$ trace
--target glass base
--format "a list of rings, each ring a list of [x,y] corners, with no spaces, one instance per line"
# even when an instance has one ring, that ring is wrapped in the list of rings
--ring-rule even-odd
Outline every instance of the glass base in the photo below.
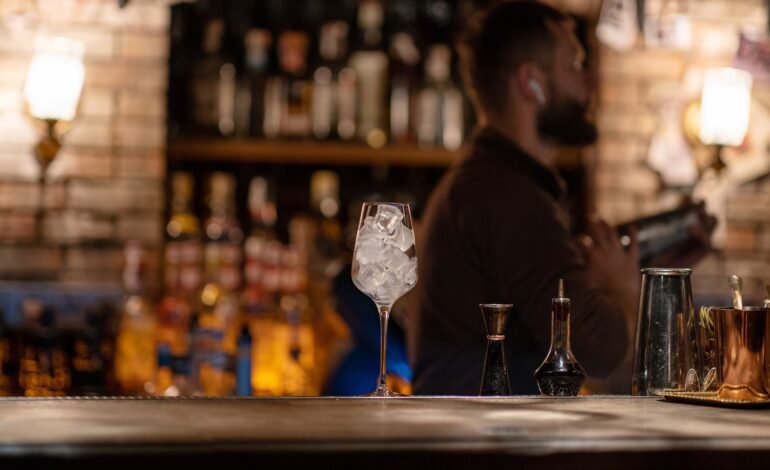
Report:
[[[361,395],[359,396],[364,397],[379,398],[398,397],[403,397],[407,396],[393,391],[388,388],[381,388],[369,393]]]

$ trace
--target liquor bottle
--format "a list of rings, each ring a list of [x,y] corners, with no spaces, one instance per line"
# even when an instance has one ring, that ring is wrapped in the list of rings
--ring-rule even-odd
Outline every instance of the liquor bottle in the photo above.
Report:
[[[270,49],[272,42],[272,35],[270,31],[258,28],[250,28],[244,36],[244,45],[245,51],[243,76],[239,81],[236,105],[235,135],[239,137],[252,136],[262,136],[264,131],[265,93],[266,83],[270,69]]]
[[[701,225],[703,221],[700,216],[704,209],[704,203],[690,203],[678,208],[653,215],[644,217],[620,224],[616,227],[620,237],[621,246],[627,247],[630,243],[629,231],[635,227],[639,251],[640,266],[648,266],[655,258],[674,253],[686,246],[691,239],[690,227]]]
[[[390,128],[391,140],[398,143],[408,143],[414,141],[415,97],[418,90],[418,72],[417,67],[421,57],[412,36],[405,32],[398,32],[392,36],[390,51],[391,60],[390,113]]]
[[[237,82],[237,71],[235,65],[228,61],[219,68],[219,80],[217,86],[217,97],[218,101],[217,108],[217,127],[220,135],[227,137],[233,136],[235,132],[236,114]]]
[[[286,85],[285,80],[281,75],[271,76],[266,80],[263,103],[264,115],[263,113],[262,133],[265,137],[273,139],[281,136],[281,121],[283,112],[285,89]]]
[[[252,179],[249,189],[248,203],[251,220],[251,231],[244,245],[245,256],[246,260],[244,266],[244,277],[246,288],[244,294],[244,302],[246,309],[250,312],[257,313],[267,310],[267,292],[265,288],[264,277],[265,273],[264,258],[268,243],[276,239],[273,227],[277,217],[275,205],[272,199],[270,184],[266,178],[258,176]]]
[[[165,263],[165,294],[158,309],[159,323],[158,339],[169,346],[172,357],[173,368],[178,375],[189,369],[190,343],[189,333],[191,317],[200,310],[199,292],[201,288],[203,277],[203,244],[201,238],[199,219],[193,212],[192,204],[193,190],[193,179],[191,174],[184,172],[174,172],[172,176],[171,216],[166,228],[167,236]]]
[[[281,135],[287,137],[295,137],[299,138],[310,137],[311,131],[312,83],[308,76],[307,57],[309,42],[307,34],[301,31],[286,31],[279,37],[279,61],[284,81],[282,101],[281,126]]]
[[[235,327],[238,316],[238,305],[233,294],[225,291],[218,285],[212,283],[207,283],[202,290],[202,309],[193,334],[193,342],[191,362],[191,386],[196,394],[211,396],[223,396],[230,395],[234,389],[236,379],[231,371],[227,369],[231,357],[235,356],[236,344],[236,336],[229,334]]]
[[[209,209],[209,216],[206,221],[205,272],[206,283],[201,292],[201,312],[198,318],[198,325],[193,344],[192,366],[196,390],[207,395],[227,395],[232,392],[234,385],[234,375],[226,369],[231,357],[235,356],[237,332],[237,322],[240,306],[238,295],[242,280],[241,271],[242,256],[241,245],[243,234],[235,214],[235,181],[232,175],[216,171],[210,178],[210,190],[207,202]]]
[[[379,148],[387,143],[387,130],[386,126],[387,112],[386,100],[388,71],[388,55],[383,51],[381,30],[384,18],[383,5],[379,0],[363,0],[359,6],[358,14],[359,42],[358,50],[353,53],[349,60],[350,67],[355,71],[358,85],[358,114],[356,126],[358,137],[372,147]]]
[[[301,351],[298,362],[307,372],[305,382],[307,393],[318,393],[320,379],[328,373],[334,359],[334,351],[339,345],[338,341],[342,339],[336,326],[341,322],[333,304],[328,300],[332,298],[332,282],[344,265],[342,253],[343,229],[338,218],[340,206],[339,189],[339,178],[336,173],[328,171],[319,171],[312,175],[310,193],[311,217],[306,221],[298,220],[291,228],[291,246],[299,247],[305,245],[309,247],[309,253],[299,258],[307,260],[306,265],[297,271],[305,271],[294,298],[296,312],[286,309],[290,331],[297,331],[296,337]],[[309,238],[309,242],[302,241]]]
[[[275,327],[277,322],[276,307],[276,293],[279,281],[278,261],[280,245],[276,238],[274,227],[277,216],[271,185],[266,178],[259,176],[252,179],[249,189],[248,201],[251,218],[251,232],[245,243],[245,258],[244,273],[245,287],[242,299],[244,317],[243,321],[244,327],[249,327],[253,346],[250,366],[253,373],[251,388],[255,394],[275,394],[278,381],[271,373],[271,356],[274,355]],[[241,371],[243,359],[239,348],[238,370]],[[242,378],[238,378],[238,386],[243,387]]]
[[[244,324],[241,328],[237,343],[238,347],[236,381],[236,396],[252,396],[252,357],[253,351],[252,344],[252,338],[248,324]]]
[[[334,21],[322,25],[319,42],[319,51],[322,63],[313,73],[313,92],[312,119],[313,135],[319,139],[325,139],[337,134],[340,111],[339,95],[340,91],[340,72],[345,69],[344,62],[347,46],[348,25],[342,21]]]
[[[543,362],[534,373],[541,394],[552,396],[576,396],[585,380],[586,373],[577,361],[571,350],[570,341],[570,299],[564,296],[564,283],[560,278],[558,296],[552,300],[552,314],[551,341],[549,350]]]
[[[205,275],[207,283],[216,283],[228,292],[234,292],[241,288],[241,267],[242,259],[241,244],[243,240],[243,233],[239,222],[236,216],[235,197],[235,180],[232,174],[221,172],[214,172],[210,178],[209,194],[207,200],[209,215],[205,222],[205,233],[206,237],[205,252]]]
[[[157,368],[154,376],[152,380],[146,384],[145,389],[149,395],[158,396],[178,396],[179,392],[174,382],[174,375],[172,369],[172,358],[171,349],[166,343],[159,343],[157,350]]]
[[[193,118],[196,126],[200,132],[211,134],[231,135],[234,130],[235,82],[235,68],[233,64],[227,61],[222,51],[222,45],[224,30],[224,22],[220,17],[209,20],[204,29],[202,48],[202,56],[195,65],[190,83],[193,106]]]
[[[13,341],[9,330],[6,325],[3,312],[0,309],[0,397],[13,396],[16,390],[16,369],[17,359],[14,354]]]
[[[425,64],[426,86],[420,91],[418,99],[418,114],[416,131],[419,145],[426,148],[440,146],[452,150],[459,149],[463,141],[463,95],[451,80],[451,52],[448,46],[441,44],[436,44],[431,47]]]
[[[356,135],[356,128],[357,108],[359,100],[358,95],[358,82],[356,72],[350,67],[345,67],[338,73],[337,92],[337,135],[341,140],[348,141],[354,139]]]
[[[155,372],[156,360],[155,354],[156,330],[155,312],[146,292],[143,278],[145,266],[145,254],[141,245],[135,242],[128,242],[124,249],[124,263],[123,280],[126,297],[123,307],[119,329],[116,340],[115,363],[115,378],[122,393],[131,395],[144,393],[144,385],[152,379]]]
[[[70,350],[71,364],[72,393],[79,396],[98,396],[107,394],[110,386],[108,374],[111,363],[110,358],[106,355],[111,354],[113,347],[109,331],[108,318],[113,312],[109,309],[101,306],[87,309],[85,313],[85,324],[73,332]]]
[[[314,362],[313,332],[307,296],[301,292],[301,287],[287,280],[284,284],[281,300],[281,308],[284,320],[285,336],[286,340],[283,350],[285,355],[284,364],[282,368],[283,394],[290,396],[310,395],[319,393],[314,386],[312,374],[315,370]],[[289,264],[288,269],[293,269]]]
[[[318,394],[320,388],[317,384],[316,375],[319,371],[315,366],[316,349],[314,343],[314,313],[308,295],[311,288],[308,284],[307,261],[297,240],[293,239],[291,243],[282,250],[280,285],[280,324],[277,330],[282,340],[280,345],[281,363],[282,394],[290,396]]]
[[[340,206],[339,191],[339,178],[335,172],[323,170],[312,173],[310,193],[311,198],[310,205],[316,227],[314,231],[315,235],[308,258],[309,262],[309,274],[312,280],[317,280],[325,285],[336,276],[342,266],[341,253],[343,230],[338,218]]]
[[[70,389],[71,379],[69,362],[61,341],[61,337],[56,328],[55,313],[53,309],[38,302],[32,302],[24,308],[21,345],[20,349],[21,353],[18,379],[20,390],[24,396],[65,396]]]
[[[252,366],[252,379],[253,395],[281,395],[283,391],[282,379],[284,359],[280,352],[284,342],[281,333],[281,317],[278,305],[280,296],[283,246],[278,240],[270,239],[261,251],[260,274],[261,279],[260,296],[258,302],[248,301],[246,305],[252,336],[253,345]]]
[[[172,194],[171,199],[170,219],[166,227],[167,240],[165,252],[165,291],[184,297],[190,297],[199,290],[202,281],[203,255],[203,246],[201,241],[200,224],[198,218],[193,211],[193,196],[194,184],[192,174],[185,172],[177,171],[172,174],[171,181]]]

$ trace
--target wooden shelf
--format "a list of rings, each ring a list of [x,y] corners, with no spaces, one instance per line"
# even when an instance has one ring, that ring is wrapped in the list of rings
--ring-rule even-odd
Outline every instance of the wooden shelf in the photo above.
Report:
[[[214,161],[245,162],[296,165],[307,164],[318,164],[352,166],[385,165],[417,167],[447,167],[459,157],[462,153],[441,149],[424,150],[416,146],[387,146],[377,150],[363,145],[332,142],[267,140],[247,139],[185,139],[171,143],[168,148],[169,159],[173,161]]]
[[[246,139],[193,138],[176,140],[168,145],[169,160],[176,162],[213,162],[217,161],[241,163],[245,162],[292,165],[313,164],[347,166],[387,165],[409,167],[447,167],[463,155],[463,150],[453,151],[442,149],[423,149],[413,145],[393,145],[375,149],[359,144],[320,141],[297,141]],[[562,168],[576,168],[581,166],[582,158],[579,152],[563,152],[557,165]]]

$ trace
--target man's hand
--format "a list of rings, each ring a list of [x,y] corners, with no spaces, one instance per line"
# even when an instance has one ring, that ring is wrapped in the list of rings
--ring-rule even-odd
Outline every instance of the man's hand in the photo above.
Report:
[[[617,231],[602,220],[598,219],[589,222],[588,233],[579,238],[578,242],[585,259],[589,276],[598,288],[617,301],[630,315],[635,314],[640,286],[640,276],[638,246],[635,229],[629,232],[630,243],[627,249],[622,247]]]

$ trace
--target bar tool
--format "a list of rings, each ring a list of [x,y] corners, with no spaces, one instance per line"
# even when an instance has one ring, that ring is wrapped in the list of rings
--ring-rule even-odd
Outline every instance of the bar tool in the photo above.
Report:
[[[729,277],[729,284],[732,290],[733,308],[740,311],[743,307],[742,296],[742,278],[739,276],[734,274]]]
[[[696,339],[698,322],[693,308],[690,279],[692,269],[660,268],[647,268],[642,270],[642,281],[635,346],[632,381],[632,395],[659,395],[667,390],[686,391],[688,388],[696,392],[699,378],[706,375],[702,362],[699,358]]]
[[[505,328],[512,305],[508,304],[480,304],[487,334],[487,342],[479,396],[503,396],[511,394],[510,385],[504,350]]]

